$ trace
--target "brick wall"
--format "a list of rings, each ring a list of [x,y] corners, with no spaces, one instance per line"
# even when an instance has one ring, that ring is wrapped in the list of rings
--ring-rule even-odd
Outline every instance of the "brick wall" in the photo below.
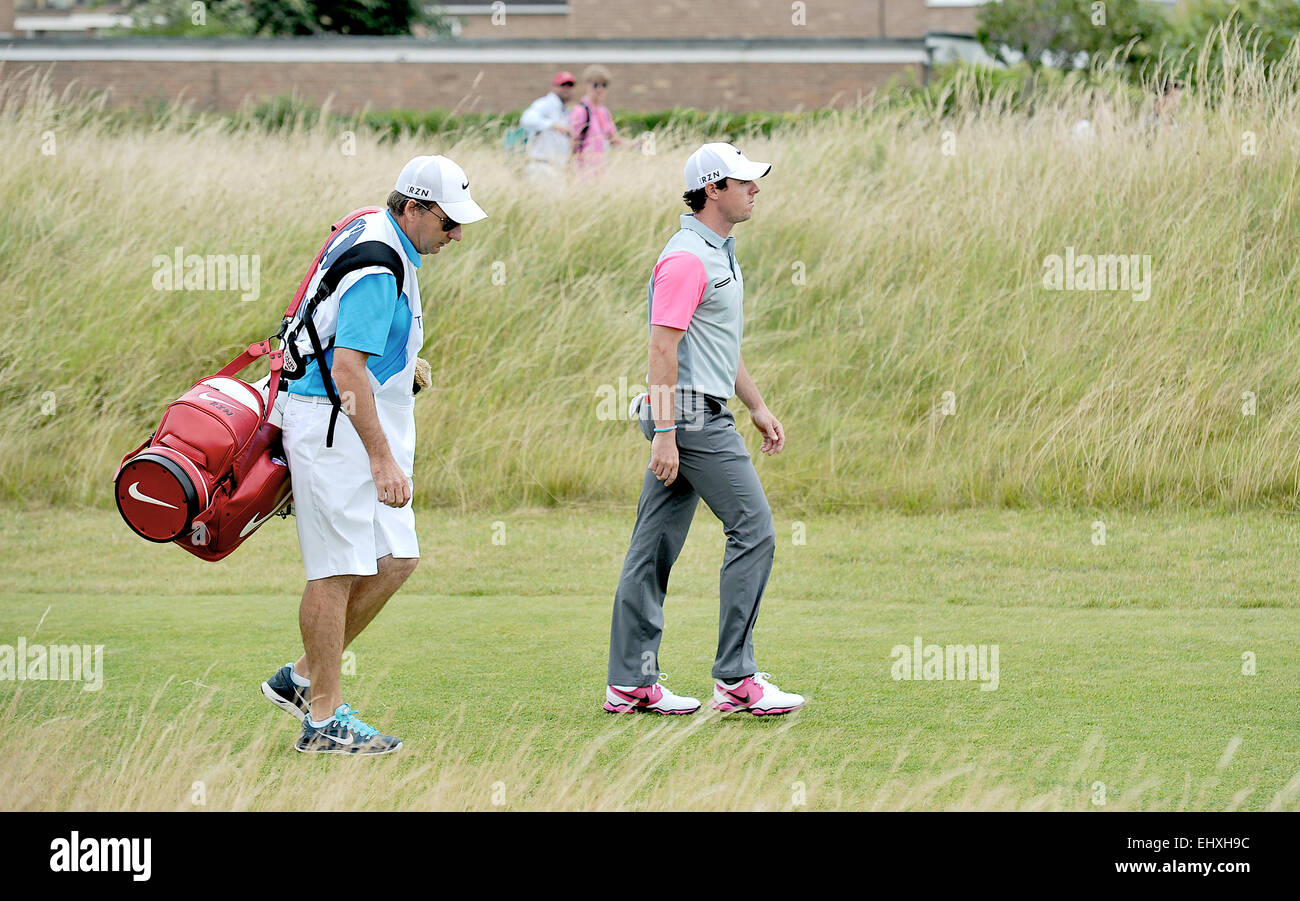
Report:
[[[885,9],[885,22],[886,36],[893,38],[921,36],[930,31],[973,35],[978,7],[928,7],[920,0],[888,0]]]
[[[787,0],[568,0],[568,13],[529,14],[520,11],[520,5],[507,3],[504,23],[494,24],[490,15],[458,14],[464,38],[651,37],[858,37],[917,38],[932,30],[972,34],[975,18],[974,7],[928,7],[925,0],[804,0],[803,15],[806,24],[794,25],[792,3]],[[15,0],[0,0],[0,34],[12,32]],[[120,12],[120,6],[112,3],[95,7],[82,3],[72,10],[48,9],[55,16],[72,12]],[[47,4],[22,3],[28,13],[34,5],[47,11]]]
[[[695,37],[771,38],[775,37],[920,38],[930,31],[970,34],[974,31],[976,7],[927,7],[924,0],[805,0],[804,25],[794,25],[792,3],[785,0],[674,0],[569,0],[568,15],[527,15],[507,13],[504,25],[493,26],[489,15],[460,15],[463,38],[549,37],[668,38]]]
[[[464,111],[487,112],[520,109],[545,92],[556,68],[579,72],[584,65],[557,58],[553,64],[503,64],[467,65],[390,63],[356,64],[326,63],[139,62],[131,61],[59,61],[38,67],[51,73],[53,89],[61,91],[70,84],[109,89],[113,103],[140,105],[151,100],[184,97],[200,110],[237,108],[245,98],[294,93],[315,104],[334,94],[332,109],[345,112],[369,108],[456,108]],[[785,110],[852,103],[885,84],[889,77],[918,66],[903,64],[642,64],[612,65],[611,107],[655,111],[678,106],[733,110]],[[16,78],[23,67],[7,64],[0,72],[0,78]]]
[[[564,14],[552,15],[511,13],[507,4],[507,12],[503,22],[494,25],[491,15],[463,15],[455,16],[461,23],[460,37],[467,39],[485,39],[556,38],[573,37],[570,17]]]
[[[975,7],[927,7],[924,0],[805,0],[803,25],[794,24],[791,1],[775,0],[568,0],[566,13],[523,14],[507,3],[505,24],[493,26],[490,15],[461,15],[463,44],[434,44],[410,38],[369,51],[365,40],[279,42],[231,51],[220,41],[89,41],[75,46],[64,42],[20,41],[0,50],[0,79],[13,78],[33,66],[49,72],[58,91],[71,84],[110,91],[114,103],[135,104],[185,97],[198,109],[233,109],[248,99],[294,93],[315,104],[333,95],[334,109],[350,112],[363,108],[443,108],[489,112],[519,109],[547,90],[552,74],[561,67],[579,73],[591,62],[601,61],[614,72],[609,101],[616,108],[654,110],[680,106],[732,110],[784,110],[851,104],[910,69],[923,78],[922,36],[931,31],[969,33],[974,30]],[[0,0],[1,29],[14,0]]]
[[[803,25],[792,24],[792,3],[786,0],[643,0],[568,0],[573,36],[618,37],[734,37],[747,38],[770,37],[879,37],[879,3],[889,2],[920,6],[924,0],[805,0]]]

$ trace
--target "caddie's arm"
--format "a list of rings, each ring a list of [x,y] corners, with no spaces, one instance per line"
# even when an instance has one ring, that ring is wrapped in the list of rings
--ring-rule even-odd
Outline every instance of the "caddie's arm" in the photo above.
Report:
[[[343,412],[348,415],[368,454],[372,476],[380,502],[393,507],[402,507],[411,500],[411,486],[406,475],[394,458],[378,419],[374,397],[366,370],[369,354],[346,347],[335,347],[331,372],[341,400]]]
[[[649,348],[649,389],[648,398],[653,415],[656,431],[653,437],[649,468],[667,486],[675,481],[680,464],[675,431],[674,391],[678,376],[678,364],[677,349],[685,330],[652,324]]]
[[[331,373],[339,392],[343,410],[350,418],[366,449],[379,501],[393,507],[401,507],[410,500],[411,490],[409,480],[396,462],[379,423],[367,369],[367,361],[371,355],[383,353],[399,299],[395,277],[389,272],[365,274],[344,291],[339,300],[339,311]]]
[[[751,412],[751,420],[763,436],[761,452],[770,455],[780,452],[784,448],[785,438],[783,427],[767,407],[755,383],[749,374],[741,354],[739,361],[736,382],[736,394]]]

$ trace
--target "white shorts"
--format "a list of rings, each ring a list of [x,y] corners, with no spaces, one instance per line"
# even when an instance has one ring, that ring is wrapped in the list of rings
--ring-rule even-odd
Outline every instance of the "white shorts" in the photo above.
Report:
[[[283,404],[282,438],[291,477],[297,528],[307,581],[347,574],[364,576],[377,574],[377,560],[388,555],[399,558],[418,558],[419,552],[412,504],[395,509],[378,501],[367,452],[349,417],[341,411],[337,417],[332,448],[325,446],[331,410],[328,399],[289,394]],[[410,480],[413,472],[415,433],[413,405],[397,405],[376,399],[377,414],[395,460]]]

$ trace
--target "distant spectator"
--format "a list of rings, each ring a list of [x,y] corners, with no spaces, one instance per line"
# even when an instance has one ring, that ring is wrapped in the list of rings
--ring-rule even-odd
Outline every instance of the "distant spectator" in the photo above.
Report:
[[[1177,126],[1176,117],[1180,103],[1183,86],[1181,81],[1171,78],[1165,78],[1160,85],[1153,107],[1153,112],[1144,119],[1144,126],[1149,130],[1153,130]]]
[[[526,169],[528,176],[536,182],[553,184],[562,177],[568,161],[572,133],[566,109],[575,85],[574,75],[562,70],[553,77],[551,92],[533,102],[521,117],[521,124],[529,133]]]
[[[591,65],[584,70],[582,79],[586,92],[579,103],[573,107],[570,113],[570,123],[573,136],[573,153],[578,169],[593,173],[604,169],[606,151],[610,145],[624,146],[628,143],[619,136],[608,108],[605,104],[610,77],[609,71],[601,65]]]

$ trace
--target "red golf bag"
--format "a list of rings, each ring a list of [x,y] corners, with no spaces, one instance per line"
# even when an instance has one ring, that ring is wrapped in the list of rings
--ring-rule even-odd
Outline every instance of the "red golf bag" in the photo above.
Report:
[[[367,266],[397,267],[398,291],[402,286],[401,263],[388,246],[374,240],[354,244],[328,268],[312,298],[304,306],[303,299],[324,254],[340,229],[378,208],[359,209],[335,223],[288,308],[277,336],[253,344],[215,374],[197,382],[184,395],[168,406],[156,431],[143,443],[124,457],[115,476],[116,505],[127,525],[141,537],[157,543],[174,542],[204,560],[218,561],[232,552],[267,519],[285,509],[291,501],[290,473],[280,441],[280,428],[270,420],[282,382],[303,375],[308,361],[324,354],[311,318],[316,306],[335,289],[345,273]],[[270,374],[264,391],[234,376],[263,355],[269,358]],[[316,351],[305,357],[293,347],[297,330],[305,325]],[[337,414],[338,404],[330,377],[323,380]],[[270,347],[273,339],[282,341],[279,350]]]
[[[148,540],[161,543],[173,541],[204,560],[217,561],[229,554],[253,531],[290,501],[290,473],[280,445],[280,429],[267,421],[279,387],[282,352],[271,350],[269,340],[251,346],[215,375],[199,381],[179,399],[168,406],[154,434],[124,458],[115,479],[117,507],[129,527]],[[256,358],[270,355],[271,374],[266,397],[254,386],[233,377]]]

